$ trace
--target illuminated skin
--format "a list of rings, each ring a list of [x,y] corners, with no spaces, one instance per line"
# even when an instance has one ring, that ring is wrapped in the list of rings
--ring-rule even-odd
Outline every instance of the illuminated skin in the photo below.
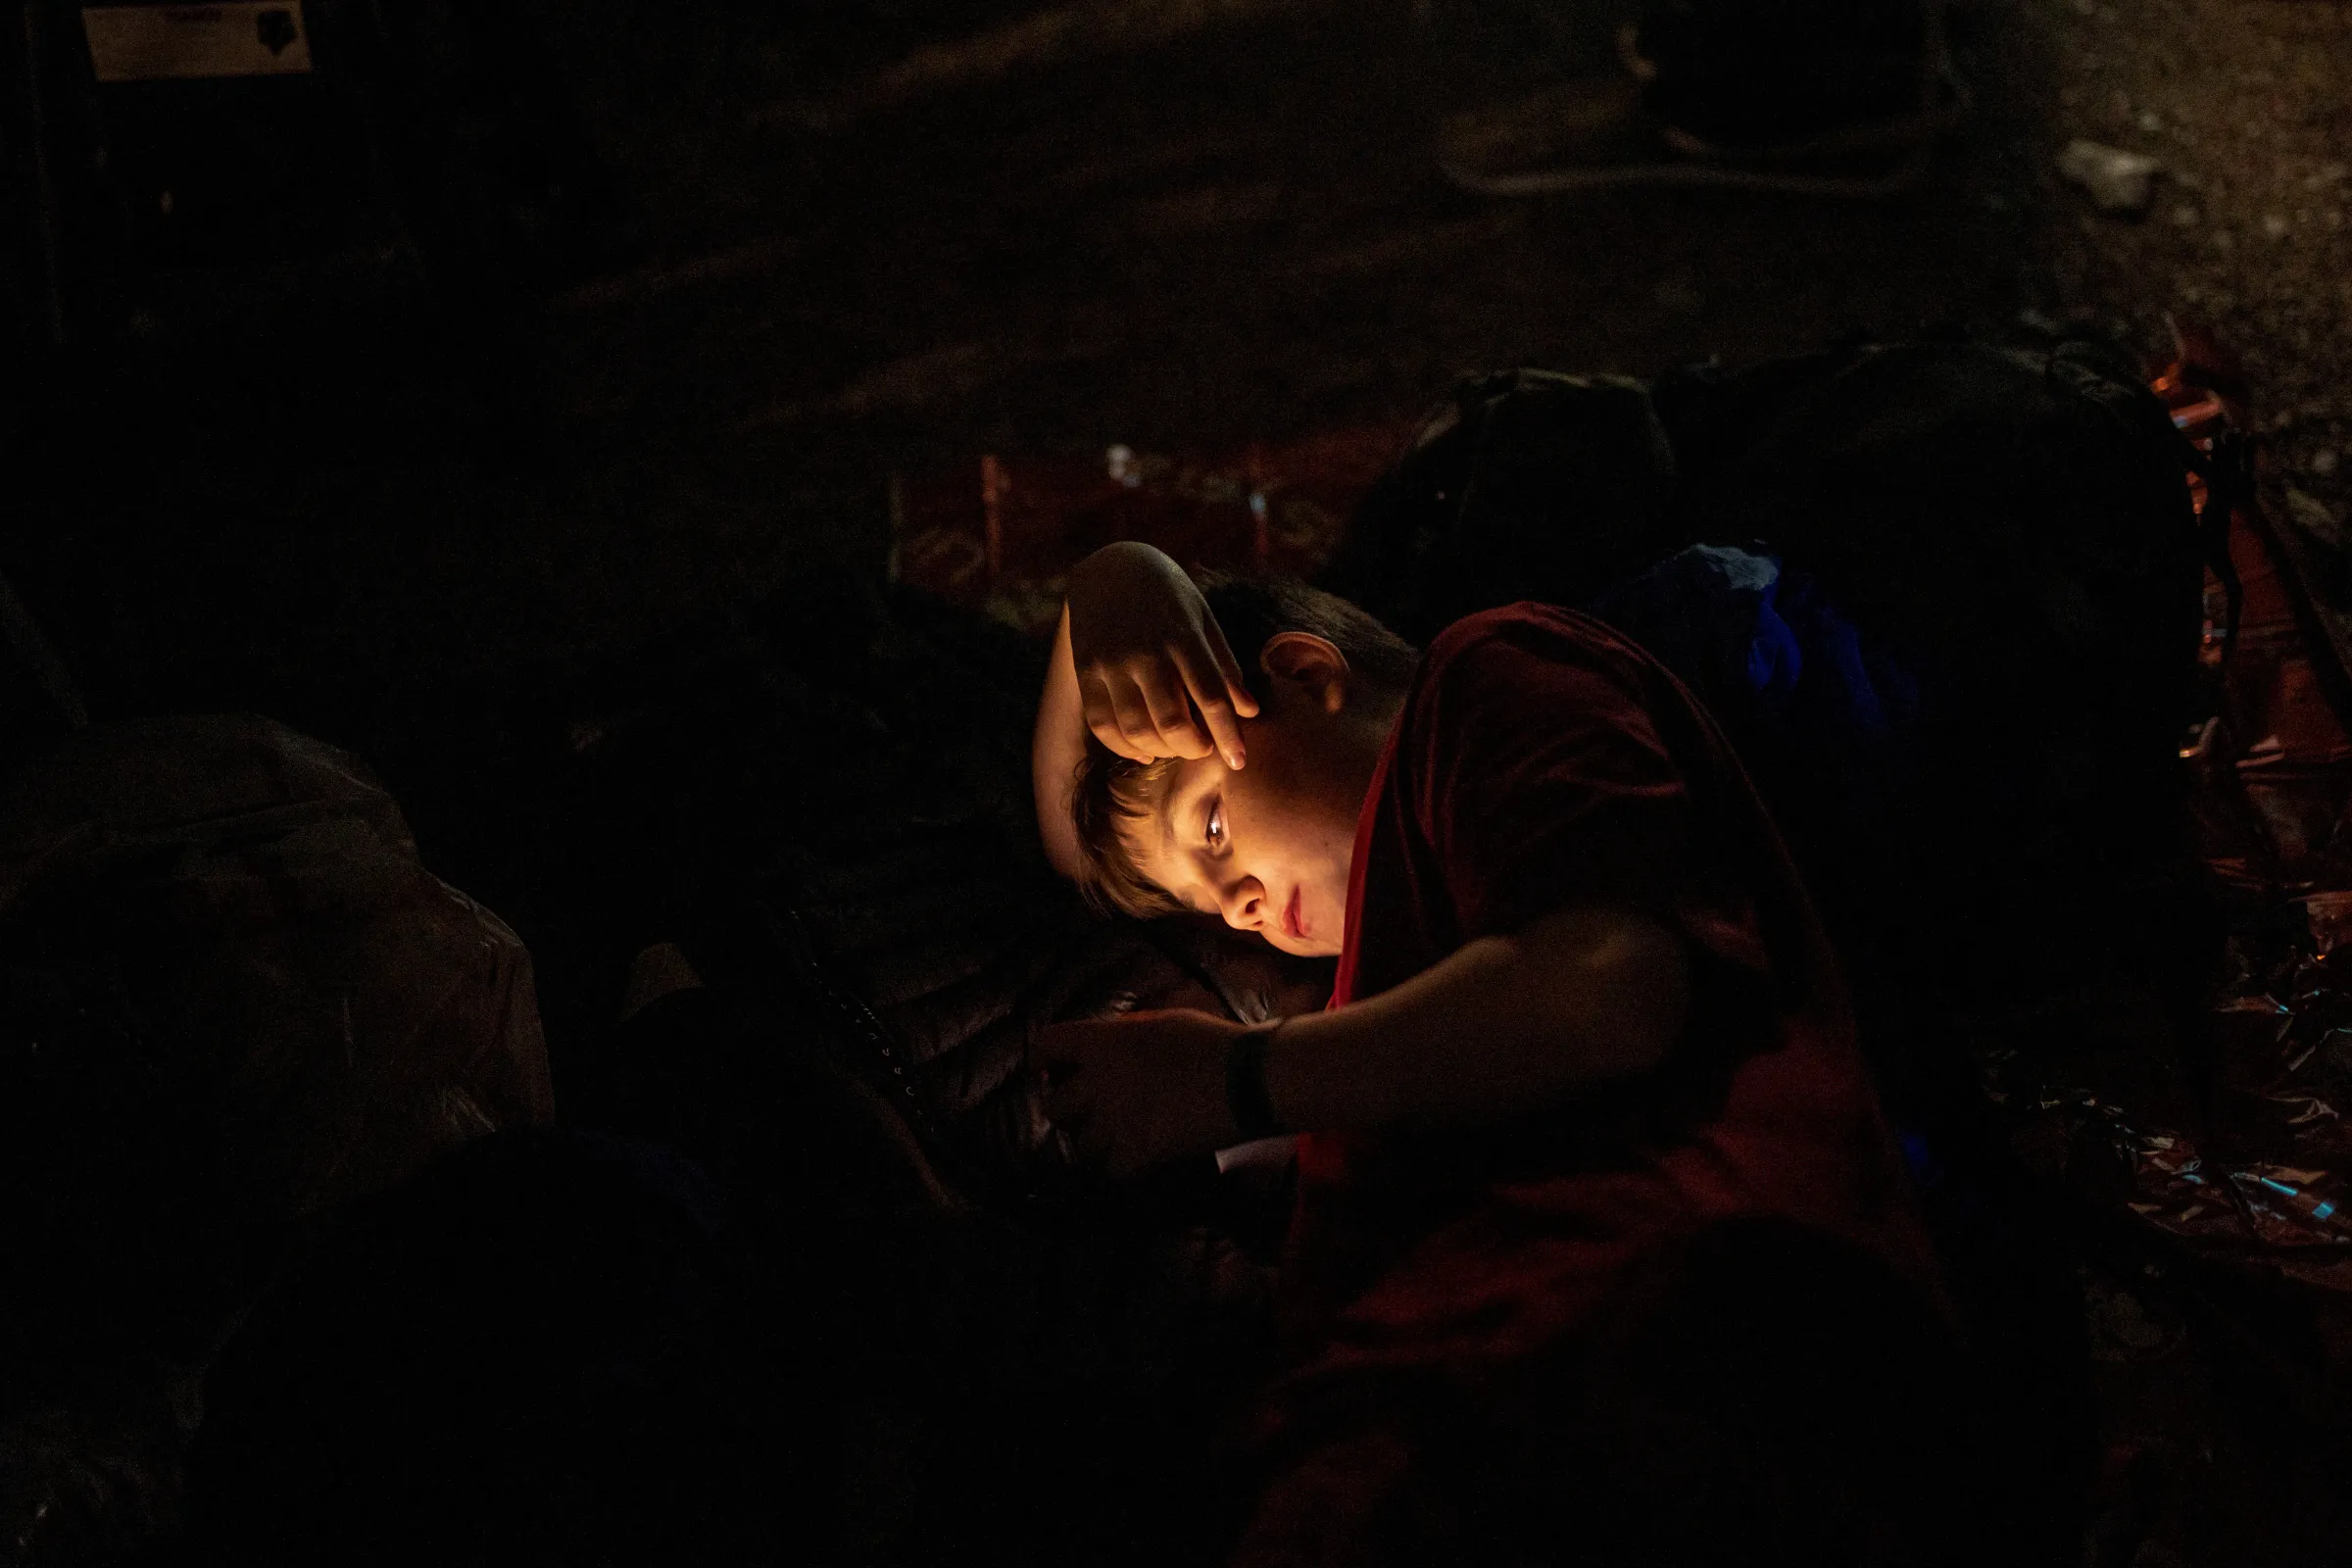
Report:
[[[1342,951],[1354,828],[1399,700],[1366,685],[1328,640],[1297,631],[1270,638],[1257,662],[1267,697],[1261,710],[1196,586],[1166,556],[1136,543],[1101,551],[1074,572],[1033,740],[1033,775],[1041,831],[1056,869],[1074,876],[1082,864],[1068,793],[1089,736],[1137,760],[1183,758],[1159,818],[1136,826],[1139,866],[1165,891],[1293,954],[1329,956]],[[1656,1067],[1678,1042],[1689,1011],[1689,955],[1682,935],[1632,909],[1572,905],[1509,934],[1478,938],[1393,989],[1344,1007],[1287,1019],[1265,1053],[1264,1081],[1277,1116],[1288,1126],[1335,1131],[1494,1124]],[[1224,1060],[1241,1025],[1208,1013],[1177,1009],[1044,1030],[1035,1059],[1053,1078],[1046,1108],[1087,1156],[1125,1176],[1237,1142],[1225,1096]]]
[[[1297,956],[1329,956],[1342,952],[1349,864],[1357,817],[1398,705],[1397,695],[1367,687],[1329,640],[1299,632],[1281,633],[1258,651],[1256,676],[1269,704],[1262,711],[1217,623],[1188,575],[1162,553],[1138,543],[1121,543],[1099,552],[1073,571],[1033,743],[1035,800],[1049,855],[1063,875],[1077,876],[1083,861],[1071,823],[1068,790],[1089,737],[1134,761],[1184,759],[1158,822],[1140,823],[1130,845],[1140,870],[1177,899]]]
[[[1076,878],[1085,864],[1072,820],[1070,792],[1090,735],[1116,755],[1147,763],[1160,758],[1204,759],[1215,753],[1236,770],[1247,765],[1239,720],[1258,714],[1258,705],[1212,613],[1186,572],[1165,555],[1140,543],[1124,542],[1102,549],[1073,570],[1033,735],[1033,783],[1037,814],[1050,859],[1061,875]]]
[[[1138,865],[1154,884],[1200,912],[1220,915],[1236,929],[1255,933],[1286,954],[1329,957],[1342,952],[1352,851],[1358,817],[1396,708],[1395,698],[1363,690],[1338,649],[1321,637],[1293,632],[1272,639],[1260,657],[1267,696],[1262,714],[1239,725],[1252,761],[1237,771],[1215,755],[1180,763],[1157,819],[1136,823],[1129,840]]]

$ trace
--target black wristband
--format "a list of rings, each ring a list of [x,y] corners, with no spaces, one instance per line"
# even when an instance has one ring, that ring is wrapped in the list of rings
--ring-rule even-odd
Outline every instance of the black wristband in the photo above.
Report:
[[[1229,1114],[1245,1143],[1275,1137],[1285,1131],[1275,1114],[1265,1082],[1265,1062],[1268,1047],[1285,1020],[1279,1018],[1242,1030],[1229,1044],[1225,1065],[1226,1099]]]

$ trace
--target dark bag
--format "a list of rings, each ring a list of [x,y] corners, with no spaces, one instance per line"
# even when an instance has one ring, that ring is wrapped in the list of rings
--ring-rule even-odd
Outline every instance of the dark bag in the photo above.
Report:
[[[2189,451],[2131,365],[2107,346],[2074,341],[2044,356],[1959,341],[1866,347],[1777,363],[1736,375],[1689,374],[1663,381],[1655,393],[1682,464],[1681,513],[1703,538],[1767,541],[1787,563],[1812,573],[1853,622],[1916,672],[1921,690],[1915,838],[1924,874],[1972,877],[1989,862],[2056,884],[2126,875],[2173,839],[2181,788],[2177,753],[2189,707],[2201,632],[2204,549],[2185,481]]]
[[[1523,598],[1590,607],[1695,542],[1768,551],[1856,642],[1817,661],[1900,676],[1905,698],[1900,733],[1872,739],[1888,787],[1872,815],[1819,810],[1802,756],[1820,748],[1768,733],[1712,667],[1685,667],[1662,641],[1651,648],[1717,709],[1780,821],[1858,977],[1890,993],[1942,992],[1996,965],[2022,985],[2051,959],[2079,966],[2084,947],[2132,942],[2116,891],[2179,858],[2180,744],[2200,644],[2203,542],[2184,480],[2191,454],[2131,365],[2109,347],[2080,341],[2034,354],[1957,340],[1851,347],[1733,371],[1679,371],[1646,390],[1634,382],[1525,371],[1465,381],[1349,525],[1325,581],[1420,641],[1461,614]]]
[[[1465,613],[1525,598],[1575,605],[1662,557],[1678,543],[1670,512],[1675,489],[1675,456],[1645,386],[1629,378],[1521,369],[1468,377],[1431,414],[1406,454],[1359,505],[1320,584],[1369,610],[1417,645]]]

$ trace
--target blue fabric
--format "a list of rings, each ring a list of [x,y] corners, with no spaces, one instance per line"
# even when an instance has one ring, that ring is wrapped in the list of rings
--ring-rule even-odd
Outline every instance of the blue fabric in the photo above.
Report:
[[[1813,578],[1761,552],[1719,546],[1691,546],[1609,589],[1582,607],[1642,645],[1700,697],[1755,770],[1768,798],[1787,796],[1781,785],[1798,783],[1841,797],[1834,808],[1882,815],[1898,798],[1908,742],[1919,721],[1920,694],[1917,676],[1882,650],[1872,649]]]
[[[1804,657],[1793,631],[1775,609],[1781,573],[1779,564],[1769,557],[1723,547],[1699,546],[1684,550],[1632,578],[1611,587],[1583,608],[1639,642],[1721,714],[1725,698],[1738,698],[1738,707],[1775,715],[1784,710],[1803,669]]]

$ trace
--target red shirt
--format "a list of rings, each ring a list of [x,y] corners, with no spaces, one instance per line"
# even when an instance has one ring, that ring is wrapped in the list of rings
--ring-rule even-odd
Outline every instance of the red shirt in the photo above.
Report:
[[[1692,1023],[1665,1067],[1558,1111],[1473,1135],[1308,1136],[1299,1142],[1299,1200],[1283,1276],[1287,1318],[1309,1355],[1300,1375],[1400,1365],[1493,1372],[1569,1333],[1650,1250],[1730,1218],[1789,1218],[1864,1248],[1932,1294],[1934,1276],[1903,1170],[1858,1054],[1837,967],[1775,829],[1714,722],[1669,671],[1596,620],[1526,603],[1466,618],[1437,638],[1422,662],[1360,815],[1334,1006],[1374,995],[1435,964],[1464,944],[1587,901],[1637,909],[1680,929],[1693,950]]]

